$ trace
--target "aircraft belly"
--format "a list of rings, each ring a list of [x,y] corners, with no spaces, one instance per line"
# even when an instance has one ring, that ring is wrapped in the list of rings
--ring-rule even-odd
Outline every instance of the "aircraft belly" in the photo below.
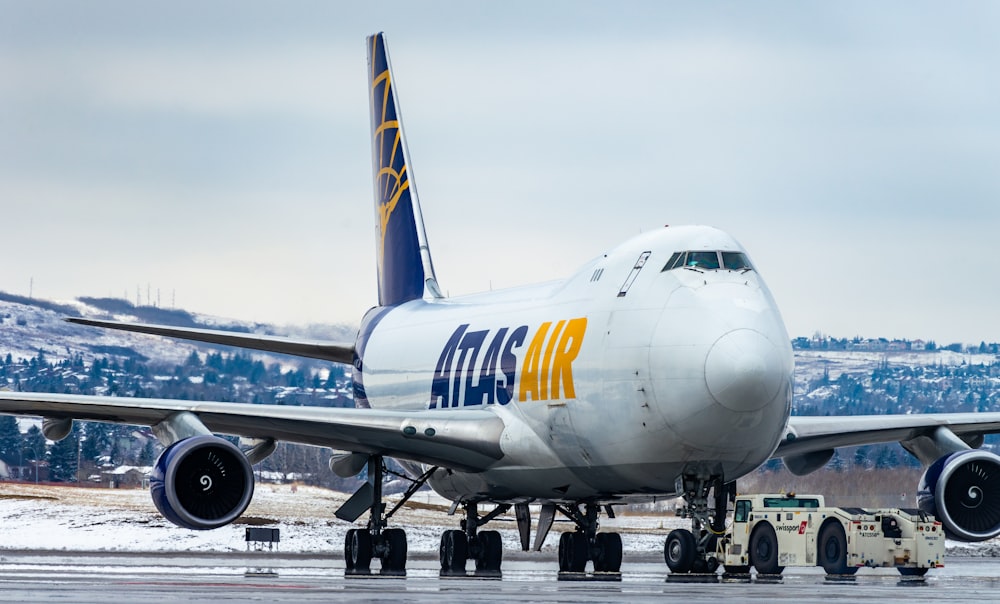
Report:
[[[640,463],[605,466],[535,468],[502,467],[475,474],[441,471],[429,481],[430,486],[440,495],[453,500],[475,499],[508,502],[535,500],[572,501],[592,498],[607,501],[635,498],[664,497],[675,495],[676,479],[689,462]],[[743,475],[757,467],[740,462],[723,464],[728,475]]]

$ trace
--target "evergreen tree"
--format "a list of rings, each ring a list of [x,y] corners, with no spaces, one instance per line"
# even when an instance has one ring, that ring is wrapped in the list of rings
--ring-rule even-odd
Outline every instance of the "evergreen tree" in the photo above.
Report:
[[[51,480],[55,482],[76,482],[79,454],[79,426],[74,422],[69,435],[61,440],[55,442],[49,450],[49,475]]]
[[[185,366],[189,367],[198,368],[202,366],[202,363],[197,351],[192,350],[185,363]]]
[[[18,460],[20,456],[22,443],[22,436],[20,432],[16,418],[8,415],[0,415],[0,457],[10,462]]]
[[[85,437],[81,445],[81,460],[85,462],[96,462],[99,457],[105,454],[110,447],[111,442],[110,427],[106,424],[98,422],[84,422],[83,427]]]
[[[22,451],[23,459],[32,461],[34,466],[35,479],[37,482],[38,476],[38,464],[45,459],[46,449],[46,440],[40,429],[37,425],[32,425],[28,430],[22,442]]]
[[[147,440],[142,450],[139,455],[138,461],[140,466],[152,466],[155,459],[155,455],[154,444],[152,440]]]

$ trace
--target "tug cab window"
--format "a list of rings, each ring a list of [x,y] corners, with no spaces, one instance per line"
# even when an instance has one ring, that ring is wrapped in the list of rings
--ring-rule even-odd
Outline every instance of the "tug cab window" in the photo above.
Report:
[[[746,522],[748,521],[751,508],[751,501],[747,500],[739,500],[737,503],[734,518],[734,522]]]
[[[812,498],[799,498],[789,496],[781,497],[764,498],[764,508],[786,508],[790,507],[795,508],[819,508],[819,503],[818,499]]]
[[[688,268],[698,270],[718,270],[722,269],[735,271],[752,270],[752,266],[746,256],[742,252],[722,251],[686,251],[684,252],[677,252],[672,255],[661,272],[681,268]]]

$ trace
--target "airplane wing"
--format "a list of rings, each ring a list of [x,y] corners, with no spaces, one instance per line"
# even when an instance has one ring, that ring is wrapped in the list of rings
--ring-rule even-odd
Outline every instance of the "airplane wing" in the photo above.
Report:
[[[210,431],[219,433],[328,447],[358,453],[377,454],[466,471],[480,471],[491,466],[504,455],[499,444],[505,425],[502,419],[490,410],[465,409],[460,411],[438,410],[389,411],[366,409],[306,407],[96,396],[36,393],[0,392],[0,413],[154,426],[176,413],[187,411],[195,414]]]
[[[350,343],[341,343],[312,340],[304,340],[274,336],[217,330],[99,320],[74,317],[65,320],[77,324],[185,339],[252,349],[319,359],[352,365],[354,358],[354,346]]]
[[[981,413],[843,416],[790,416],[785,436],[773,456],[782,457],[801,456],[848,446],[856,446],[896,441],[911,442],[923,436],[929,436],[940,427],[946,428],[963,440],[971,443],[983,434],[1000,433],[1000,412]]]

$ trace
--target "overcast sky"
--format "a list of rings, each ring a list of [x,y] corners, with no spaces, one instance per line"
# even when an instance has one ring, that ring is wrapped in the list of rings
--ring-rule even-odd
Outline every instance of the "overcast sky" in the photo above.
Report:
[[[880,336],[971,342],[1000,341],[1000,278],[994,268],[1000,245],[1000,4],[896,2],[424,2],[24,2],[0,2],[0,290],[46,298],[151,294],[163,304],[234,318],[279,323],[355,323],[377,298],[364,36],[382,29],[387,34],[411,155],[439,280],[451,295],[564,277],[594,256],[639,232],[672,224],[709,224],[728,231],[744,244],[778,300],[791,335]]]

